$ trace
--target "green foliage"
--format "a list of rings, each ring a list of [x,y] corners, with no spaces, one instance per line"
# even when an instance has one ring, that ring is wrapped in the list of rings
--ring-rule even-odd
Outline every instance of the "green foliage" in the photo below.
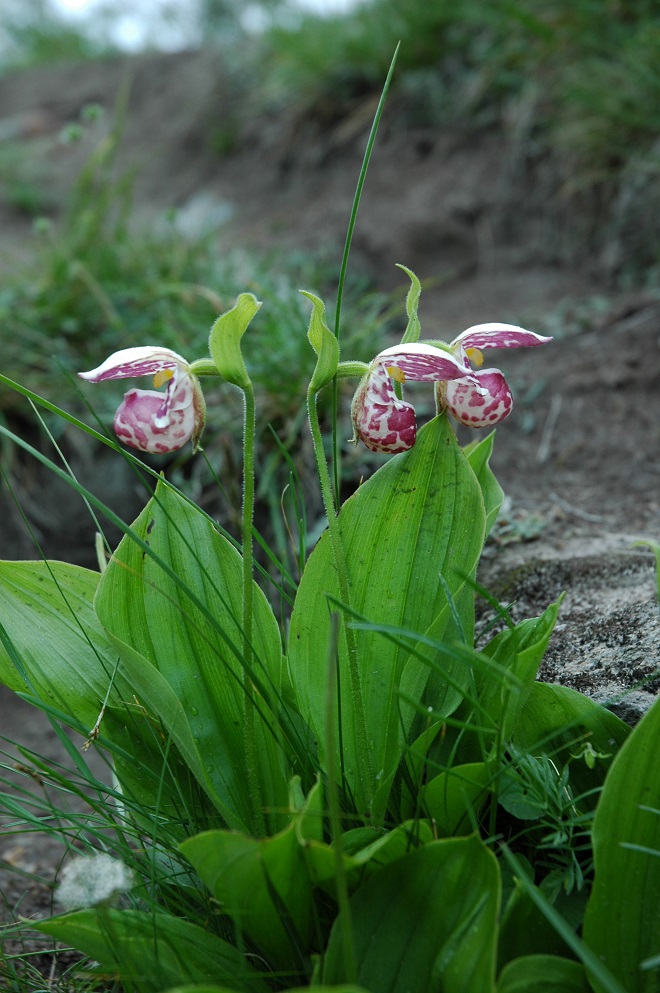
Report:
[[[588,829],[605,771],[627,732],[614,716],[578,694],[534,681],[559,608],[498,633],[480,653],[471,648],[473,622],[471,580],[488,519],[501,497],[488,466],[492,435],[463,454],[443,416],[422,430],[415,448],[385,465],[343,506],[338,519],[348,565],[350,604],[339,604],[330,545],[323,538],[305,566],[290,626],[287,668],[283,668],[280,631],[261,591],[255,586],[250,669],[243,653],[241,556],[202,513],[164,483],[127,533],[101,578],[64,564],[6,563],[0,571],[0,621],[3,633],[2,680],[85,733],[103,703],[100,740],[114,754],[124,799],[117,813],[124,830],[158,838],[162,869],[124,845],[120,851],[144,886],[130,895],[131,909],[94,908],[54,918],[40,926],[45,933],[78,947],[133,989],[150,993],[185,983],[220,982],[237,991],[261,989],[241,950],[283,986],[331,988],[354,981],[364,990],[387,989],[403,975],[411,991],[495,989],[496,961],[501,989],[521,989],[537,975],[544,955],[560,956],[546,974],[571,993],[584,989],[584,969],[566,961],[566,937],[550,940],[541,909],[548,904],[567,930],[580,921],[592,872]],[[329,611],[342,610],[358,642],[372,770],[378,766],[371,811],[359,778],[351,727],[355,702],[342,679],[338,708],[327,707],[327,647],[333,643]],[[534,882],[513,879],[498,858],[498,838],[523,855]],[[200,888],[204,883],[223,914],[209,933],[199,927],[209,916]],[[256,749],[248,749],[246,677],[254,692]],[[339,798],[338,821],[322,793]],[[341,640],[337,645],[340,673],[347,665]],[[338,722],[330,734],[323,714]]]
[[[330,733],[334,742],[342,741],[342,787],[355,797],[358,809],[370,809],[368,798],[375,796],[372,812],[378,819],[387,807],[388,795],[416,714],[402,702],[402,696],[419,700],[427,684],[432,666],[443,673],[429,701],[441,717],[454,711],[467,684],[468,672],[463,662],[449,659],[438,662],[438,648],[428,648],[409,632],[419,632],[422,639],[472,639],[468,580],[473,576],[483,543],[483,500],[480,489],[445,417],[424,427],[413,450],[386,464],[343,505],[339,520],[351,599],[349,613],[369,622],[356,636],[362,698],[370,733],[368,762],[370,782],[360,783],[359,772],[361,743],[355,732],[357,703],[352,687],[342,680],[334,730],[328,727],[324,702],[327,696],[331,611],[342,607],[329,535],[323,537],[310,557],[298,590],[289,636],[289,668],[299,710],[309,723],[324,755]],[[338,670],[347,671],[348,644],[339,640]],[[383,637],[381,627],[404,632],[403,642]],[[454,621],[452,606],[459,604],[460,623]]]
[[[604,164],[615,156],[652,139],[657,132],[657,79],[658,11],[654,5],[581,2],[532,0],[502,4],[494,0],[427,3],[423,0],[369,0],[344,16],[331,18],[308,15],[291,29],[273,29],[268,39],[296,86],[359,88],[378,84],[385,74],[392,51],[400,41],[399,69],[405,80],[402,90],[416,93],[415,78],[420,77],[419,96],[428,110],[440,106],[445,118],[495,105],[503,97],[517,97],[541,88],[539,134],[549,125],[557,135],[569,127],[571,139]]]
[[[95,609],[125,667],[127,677],[142,706],[160,722],[227,823],[244,829],[253,826],[250,799],[244,788],[248,772],[244,738],[245,702],[241,617],[242,567],[240,554],[199,511],[162,484],[116,552],[104,574],[95,599]],[[278,709],[283,680],[280,632],[261,589],[254,587],[253,667],[248,676],[258,686],[268,709]],[[286,773],[273,730],[265,719],[257,754],[262,766],[259,777],[263,799],[276,826],[287,800]]]
[[[134,988],[147,993],[158,993],[176,984],[214,980],[230,984],[230,988],[248,993],[267,993],[268,987],[248,965],[243,955],[233,946],[200,927],[166,914],[157,915],[129,909],[121,911],[106,908],[78,911],[39,923],[37,929],[60,940],[79,948],[99,963],[100,971],[118,975],[127,989]]]
[[[553,955],[531,955],[517,959],[504,969],[497,983],[496,993],[552,993],[590,993],[584,969],[579,963]]]
[[[495,938],[500,883],[497,863],[491,852],[474,836],[433,842],[407,854],[384,868],[357,891],[350,904],[352,938],[354,942],[358,983],[381,993],[397,993],[402,989],[431,993],[464,993],[492,988],[495,968]],[[339,917],[330,936],[325,962],[324,980],[330,984],[347,980],[341,921]]]
[[[595,865],[595,883],[587,906],[584,928],[585,941],[619,980],[628,993],[648,993],[657,988],[660,963],[660,928],[657,911],[657,893],[660,886],[660,812],[657,799],[660,791],[660,773],[657,760],[657,747],[660,724],[660,703],[656,703],[645,716],[620,751],[606,779],[594,819],[593,842]],[[604,987],[597,980],[593,983],[596,993],[602,993]]]
[[[259,309],[255,279],[214,324],[199,374],[221,373],[246,392],[243,497],[240,543],[163,479],[131,527],[53,463],[51,469],[125,533],[101,576],[63,563],[0,563],[0,680],[47,713],[76,767],[76,781],[34,756],[28,758],[49,783],[86,801],[89,815],[72,817],[7,791],[0,800],[17,825],[46,823],[72,856],[104,850],[127,865],[125,892],[39,923],[36,930],[75,947],[97,962],[96,973],[127,993],[258,993],[285,989],[334,990],[338,993],[473,993],[522,993],[527,990],[604,993],[655,989],[660,933],[653,922],[658,884],[657,705],[633,733],[607,710],[573,690],[538,683],[537,676],[561,603],[517,624],[500,608],[501,629],[480,649],[474,643],[475,574],[486,535],[496,520],[504,496],[489,465],[494,435],[461,449],[444,412],[421,429],[414,448],[389,460],[335,510],[315,396],[337,373],[338,345],[315,293],[307,343],[301,303],[273,293],[276,333],[251,331],[249,369],[240,350],[242,334]],[[253,382],[276,407],[273,419],[298,418],[305,394],[328,528],[308,557],[305,533],[296,548],[298,587],[273,549],[262,546],[288,585],[268,598],[253,577]],[[100,340],[128,328],[126,298],[108,288],[125,283],[130,182],[112,175],[116,130],[82,175],[66,237],[52,245],[44,291],[58,317],[96,307]],[[409,0],[404,9],[428,43],[457,44],[449,5],[417,7]],[[108,754],[117,784],[98,784],[58,722],[64,723]],[[166,319],[160,341],[191,357],[201,346],[192,306],[176,335]],[[540,13],[509,8],[521,33],[547,49],[554,36]],[[158,282],[181,302],[220,303],[204,283]],[[405,341],[418,339],[420,281],[410,270]],[[76,361],[91,348],[87,326],[68,328]],[[294,436],[277,448],[295,482]],[[0,424],[0,435],[49,465],[48,459]],[[141,342],[145,326],[137,319],[123,345]],[[339,324],[350,232],[344,253],[335,331]],[[294,502],[302,533],[308,514],[298,490]],[[98,440],[100,435],[59,410],[61,418]],[[18,386],[17,390],[57,414],[57,406]],[[287,389],[276,379],[277,360],[286,362]],[[626,927],[619,920],[625,900],[633,902]]]

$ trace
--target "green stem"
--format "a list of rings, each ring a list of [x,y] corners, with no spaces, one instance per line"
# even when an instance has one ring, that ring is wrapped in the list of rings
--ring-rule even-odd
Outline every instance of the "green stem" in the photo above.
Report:
[[[195,360],[190,364],[190,371],[197,376],[222,376],[215,364],[211,359],[206,358]]]
[[[243,591],[243,657],[244,661],[243,678],[246,705],[245,716],[245,735],[248,784],[255,816],[254,826],[258,836],[265,836],[266,832],[263,808],[263,795],[258,774],[255,722],[256,710],[253,697],[254,689],[249,676],[253,663],[253,527],[255,484],[254,459],[256,420],[254,391],[251,384],[244,386],[243,479],[242,538]]]
[[[323,440],[318,417],[316,392],[309,390],[307,396],[308,413],[315,457],[325,511],[328,522],[328,530],[337,574],[340,600],[346,606],[350,606],[349,582],[340,524],[335,508],[331,481],[323,445]],[[367,807],[366,813],[370,813],[373,797],[373,777],[370,763],[366,720],[359,668],[359,659],[355,634],[343,617],[343,622],[348,654],[348,672],[353,711],[355,718],[356,756],[360,788]]]

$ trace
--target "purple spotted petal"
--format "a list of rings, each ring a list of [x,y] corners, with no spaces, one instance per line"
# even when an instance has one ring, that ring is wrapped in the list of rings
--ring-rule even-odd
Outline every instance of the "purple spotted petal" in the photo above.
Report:
[[[167,348],[154,346],[141,346],[120,350],[114,353],[99,366],[95,369],[88,372],[78,374],[81,378],[94,383],[115,379],[153,375],[162,370],[189,369],[186,360],[175,352]]]
[[[383,351],[376,357],[375,362],[381,364],[387,368],[395,367],[403,373],[406,379],[419,382],[435,382],[441,380],[450,380],[465,376],[466,365],[461,358],[433,346],[417,343],[393,346]]]
[[[195,434],[196,424],[195,406],[191,399],[188,404],[174,403],[167,408],[165,395],[161,392],[132,389],[126,393],[114,419],[114,430],[120,440],[126,444],[141,451],[157,454],[170,452],[180,449]]]
[[[513,325],[496,323],[488,323],[474,326],[469,328],[452,341],[451,347],[476,348],[481,350],[489,348],[508,348],[526,346],[534,346],[549,342],[552,338],[539,335],[535,333]]]
[[[466,379],[443,383],[439,392],[439,404],[446,407],[460,423],[473,428],[491,427],[506,418],[512,409],[513,399],[511,392],[502,373],[495,368],[472,373],[476,382]]]
[[[385,365],[376,365],[363,379],[355,395],[352,406],[352,416],[354,428],[354,440],[360,439],[371,451],[390,454],[394,454],[408,450],[414,445],[416,437],[416,419],[413,407],[397,397]]]

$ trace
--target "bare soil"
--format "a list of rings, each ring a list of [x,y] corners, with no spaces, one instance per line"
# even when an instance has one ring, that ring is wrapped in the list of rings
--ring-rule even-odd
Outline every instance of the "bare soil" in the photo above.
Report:
[[[493,466],[508,496],[506,512],[485,552],[481,578],[526,617],[541,610],[564,591],[568,591],[542,674],[610,703],[630,722],[637,720],[658,689],[660,639],[654,557],[635,542],[660,539],[660,293],[644,287],[616,288],[609,260],[626,249],[586,235],[598,229],[598,215],[563,196],[559,181],[518,137],[515,127],[433,129],[415,124],[411,108],[395,94],[385,111],[360,210],[351,260],[385,290],[401,285],[400,261],[427,281],[421,311],[424,336],[450,339],[473,323],[504,320],[556,335],[551,346],[496,355],[517,396],[514,413],[499,429]],[[182,229],[194,233],[215,222],[219,252],[229,243],[260,250],[335,246],[339,259],[354,189],[377,97],[371,93],[341,104],[302,98],[295,106],[266,107],[226,72],[214,53],[183,53],[18,72],[0,80],[0,137],[21,142],[55,212],[108,123],[94,125],[78,145],[61,145],[58,132],[92,102],[112,111],[123,80],[131,77],[120,163],[137,168],[135,224],[155,224],[165,209],[177,207]],[[1,815],[0,888],[9,909],[16,908],[26,880],[15,869],[35,870],[46,882],[31,885],[19,906],[21,914],[47,913],[52,879],[61,854],[29,835],[8,834],[9,817]],[[47,754],[56,745],[43,719],[0,693],[1,733]],[[0,266],[11,267],[34,251],[30,224],[0,197]],[[58,523],[64,542],[74,545],[76,521]],[[17,555],[11,533],[3,534],[5,558]]]

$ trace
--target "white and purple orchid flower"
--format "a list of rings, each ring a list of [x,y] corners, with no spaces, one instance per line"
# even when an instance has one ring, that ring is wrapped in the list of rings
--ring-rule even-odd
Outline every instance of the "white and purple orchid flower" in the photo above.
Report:
[[[470,327],[445,347],[422,343],[401,344],[384,350],[372,362],[355,395],[352,407],[355,442],[359,439],[372,451],[393,454],[408,450],[414,444],[416,436],[416,420],[414,408],[397,396],[393,382],[402,383],[406,380],[421,382],[435,382],[438,409],[448,409],[461,424],[477,428],[493,426],[503,420],[511,412],[513,401],[512,394],[502,373],[497,369],[473,369],[470,363],[480,366],[483,362],[482,348],[535,346],[552,340],[514,325],[490,323]]]
[[[180,449],[191,439],[195,448],[205,425],[205,403],[200,385],[186,360],[170,349],[156,346],[143,346],[124,349],[114,353],[94,370],[78,374],[81,378],[94,383],[117,379],[151,375],[156,389],[167,383],[166,391],[133,389],[127,392],[114,417],[113,427],[119,439],[126,444],[141,451],[157,454],[167,453]]]

